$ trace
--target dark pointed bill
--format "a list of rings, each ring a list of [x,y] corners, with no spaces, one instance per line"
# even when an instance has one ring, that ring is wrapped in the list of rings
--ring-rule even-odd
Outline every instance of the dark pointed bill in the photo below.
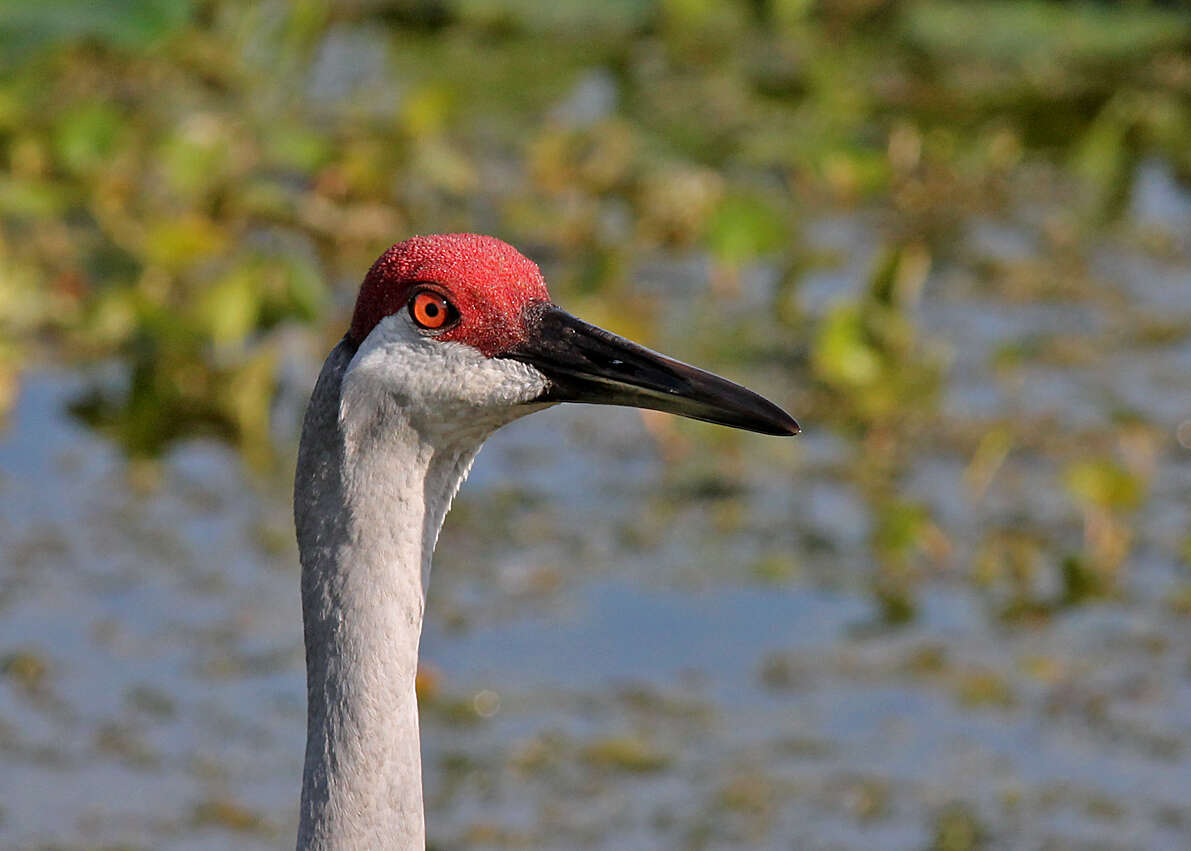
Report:
[[[754,392],[718,376],[664,356],[576,318],[550,303],[529,306],[526,321],[528,339],[500,356],[530,364],[546,376],[550,384],[540,400],[552,402],[581,402],[655,409],[699,420],[771,435],[791,435],[799,433],[799,426],[785,411]]]

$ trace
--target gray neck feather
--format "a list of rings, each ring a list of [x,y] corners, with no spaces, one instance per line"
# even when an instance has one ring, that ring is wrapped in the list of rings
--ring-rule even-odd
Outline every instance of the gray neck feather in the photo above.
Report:
[[[346,338],[329,356],[318,381],[304,423],[295,484],[295,516],[302,569],[301,585],[307,667],[308,716],[298,849],[423,848],[425,841],[418,718],[414,681],[432,551],[445,514],[490,427],[451,436],[424,436],[412,425],[396,398],[363,379],[356,381],[348,369],[356,349]]]

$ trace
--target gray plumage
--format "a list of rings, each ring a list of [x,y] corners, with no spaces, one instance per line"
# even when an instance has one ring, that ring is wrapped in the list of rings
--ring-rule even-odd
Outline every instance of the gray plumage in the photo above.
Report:
[[[414,681],[432,556],[444,517],[484,440],[501,425],[560,401],[576,401],[647,407],[770,434],[795,434],[799,427],[783,410],[741,386],[654,353],[585,323],[551,305],[538,268],[506,244],[492,238],[457,234],[413,238],[386,251],[365,278],[349,334],[328,356],[313,393],[303,427],[295,483],[295,520],[302,570],[301,589],[307,669],[307,737],[300,809],[298,851],[373,848],[418,849],[425,845],[418,711]]]
[[[308,718],[298,849],[419,848],[424,842],[419,726],[415,688],[419,644],[433,548],[447,510],[485,438],[500,425],[542,406],[516,404],[541,392],[543,381],[524,365],[510,361],[485,370],[478,353],[455,343],[435,353],[434,375],[454,389],[428,398],[404,388],[423,373],[418,355],[428,344],[410,337],[402,323],[392,316],[358,350],[345,338],[328,357],[311,398],[302,433],[295,483],[295,519],[302,570],[302,599],[307,665]],[[422,404],[437,397],[441,405]]]

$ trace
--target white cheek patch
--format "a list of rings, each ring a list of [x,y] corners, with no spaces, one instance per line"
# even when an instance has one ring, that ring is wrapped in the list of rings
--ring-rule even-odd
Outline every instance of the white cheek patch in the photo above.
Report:
[[[547,386],[547,380],[540,372],[524,363],[508,359],[487,357],[466,343],[440,341],[418,331],[405,311],[382,318],[359,347],[347,370],[345,384],[367,383],[372,391],[391,393],[416,421],[448,423],[447,419],[461,420],[460,426],[493,415],[496,419],[506,422],[526,412],[515,409],[541,396]]]

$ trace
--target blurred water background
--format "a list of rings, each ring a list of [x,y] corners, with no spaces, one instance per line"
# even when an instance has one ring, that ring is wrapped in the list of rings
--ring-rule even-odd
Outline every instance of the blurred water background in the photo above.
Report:
[[[1191,10],[1186,3],[1013,0],[359,0],[240,3],[227,0],[9,0],[0,7],[0,848],[265,849],[292,843],[304,732],[303,663],[290,490],[298,422],[320,361],[343,331],[361,275],[384,248],[409,234],[466,229],[500,235],[542,264],[557,301],[585,318],[756,387],[789,408],[806,433],[785,441],[625,410],[562,407],[507,427],[489,443],[448,519],[436,561],[420,677],[430,842],[452,848],[1191,848]]]

